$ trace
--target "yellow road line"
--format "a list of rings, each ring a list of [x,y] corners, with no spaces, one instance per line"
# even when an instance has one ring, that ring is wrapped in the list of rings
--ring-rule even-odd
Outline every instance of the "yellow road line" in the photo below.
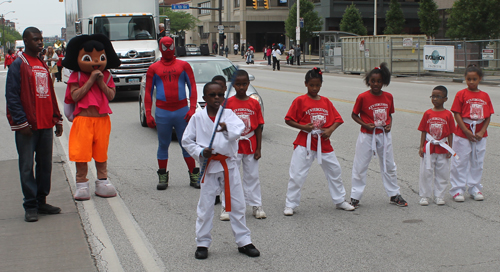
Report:
[[[305,93],[303,93],[278,89],[254,85],[255,88],[270,90],[280,92],[294,94],[301,95]],[[422,115],[424,112],[399,108],[395,108],[396,111],[417,114]],[[326,97],[329,99],[333,101],[341,102],[346,103],[353,104],[356,102],[354,101],[353,101],[342,99],[335,98],[331,97]],[[500,123],[490,122],[489,126],[491,126],[500,127]]]

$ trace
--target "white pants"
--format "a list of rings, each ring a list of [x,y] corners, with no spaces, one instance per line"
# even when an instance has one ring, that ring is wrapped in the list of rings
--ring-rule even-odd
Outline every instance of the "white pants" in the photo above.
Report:
[[[487,138],[482,138],[479,142],[475,142],[476,146],[477,158],[476,163],[471,163],[474,161],[472,157],[472,143],[466,138],[455,136],[453,142],[453,148],[460,159],[452,158],[450,181],[451,184],[450,193],[453,196],[459,193],[464,193],[467,185],[469,194],[473,194],[481,191],[483,187],[480,183],[483,171],[483,166],[486,150],[486,146]]]
[[[427,154],[424,154],[424,156],[421,160],[420,168],[419,189],[419,196],[424,197],[431,198],[433,191],[433,185],[434,187],[434,196],[437,198],[444,198],[445,191],[450,179],[450,159],[446,157],[449,154],[438,154],[434,153],[430,155],[431,165],[431,169],[426,169]]]
[[[302,146],[297,146],[294,151],[291,160],[289,172],[290,176],[286,198],[286,207],[294,208],[300,205],[301,189],[304,184],[311,166],[317,155],[317,151],[310,151],[311,155],[309,159],[306,158],[307,154],[307,149]],[[345,190],[341,176],[341,167],[334,152],[322,153],[322,162],[321,166],[324,172],[332,199],[333,199],[334,204],[339,204],[345,201]]]
[[[261,193],[261,189],[259,177],[259,167],[258,160],[254,160],[254,154],[238,154],[236,160],[238,169],[242,163],[243,169],[242,182],[245,200],[247,206],[262,206]],[[225,199],[223,198],[221,199],[223,207],[225,207]]]
[[[204,181],[201,185],[200,197],[197,208],[196,235],[196,242],[198,247],[209,247],[212,241],[211,230],[213,226],[214,208],[214,201],[217,191],[224,190],[224,172],[212,173],[206,173]],[[238,248],[251,243],[250,230],[247,228],[245,215],[246,209],[242,187],[240,178],[240,174],[237,168],[229,169],[231,204],[231,212],[229,212],[231,226]]]
[[[394,160],[392,142],[392,137],[390,132],[386,133],[386,168],[387,172],[384,173],[383,159],[384,145],[383,147],[384,137],[383,133],[372,135],[374,134],[369,134],[360,132],[357,140],[352,172],[352,183],[351,198],[361,200],[366,184],[366,179],[368,167],[373,155],[372,150],[372,137],[376,137],[376,148],[379,159],[380,170],[383,182],[387,195],[390,197],[400,194],[400,188],[397,183],[397,168]]]

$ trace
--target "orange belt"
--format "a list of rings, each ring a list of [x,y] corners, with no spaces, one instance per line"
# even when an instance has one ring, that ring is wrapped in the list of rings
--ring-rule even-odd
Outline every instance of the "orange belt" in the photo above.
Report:
[[[208,159],[205,170],[206,169],[208,169],[209,164],[211,160],[215,160],[220,162],[223,168],[224,172],[224,178],[225,184],[224,189],[225,193],[225,209],[227,212],[231,212],[231,198],[230,193],[229,178],[229,174],[228,167],[226,161],[227,157],[228,159],[229,157],[224,155],[218,154],[215,155],[213,155]],[[201,183],[204,183],[204,178],[206,174],[206,170],[202,178]]]

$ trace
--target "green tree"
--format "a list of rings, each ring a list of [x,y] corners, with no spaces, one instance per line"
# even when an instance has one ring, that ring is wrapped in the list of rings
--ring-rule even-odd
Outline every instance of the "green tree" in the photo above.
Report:
[[[433,0],[420,0],[420,7],[418,13],[420,24],[421,31],[425,34],[430,37],[434,37],[434,35],[438,32],[440,24],[440,20],[436,2]]]
[[[1,28],[0,27],[0,31],[4,31],[3,35],[5,35],[5,43],[10,42],[10,47],[13,48],[14,48],[15,42],[17,40],[22,40],[22,36],[18,31],[13,28],[6,26],[5,25],[5,29]],[[0,41],[3,41],[2,37],[1,39],[0,37]]]
[[[307,0],[300,0],[300,17],[304,19],[304,27],[300,31],[300,41],[306,41],[312,38],[313,36],[312,32],[316,31],[320,31],[322,27],[322,19],[314,9],[314,4]],[[287,19],[285,22],[285,27],[286,35],[290,38],[296,40],[297,4],[296,6],[296,2],[291,8]]]
[[[367,30],[363,22],[360,11],[357,9],[354,3],[351,4],[353,5],[348,6],[345,11],[341,20],[340,25],[340,30],[343,31],[357,34],[362,36],[367,35]]]
[[[450,38],[462,38],[474,40],[498,38],[500,35],[500,1],[496,0],[457,0],[454,4],[450,12],[447,25],[448,29],[445,35]]]
[[[185,12],[178,11],[174,11],[169,8],[161,8],[160,13],[160,15],[164,15],[168,17],[170,20],[171,29],[171,33],[176,34],[185,31],[194,29],[199,21],[197,18],[190,14]]]
[[[405,23],[405,19],[403,13],[401,9],[400,3],[396,0],[391,0],[389,7],[389,9],[386,14],[386,27],[384,31],[384,34],[402,34]]]

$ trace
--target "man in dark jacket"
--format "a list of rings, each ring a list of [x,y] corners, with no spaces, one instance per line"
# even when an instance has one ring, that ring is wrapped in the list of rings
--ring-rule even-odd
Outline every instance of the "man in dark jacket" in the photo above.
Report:
[[[12,129],[15,133],[15,138],[19,159],[19,167],[21,184],[24,197],[25,221],[34,222],[38,220],[38,214],[56,214],[62,210],[46,203],[46,198],[50,191],[51,181],[53,139],[53,127],[56,126],[55,135],[58,137],[62,135],[62,117],[59,110],[51,78],[46,64],[37,55],[43,48],[43,39],[40,30],[34,27],[28,27],[23,33],[23,39],[25,46],[25,51],[11,65],[7,75],[6,88],[7,116]],[[34,166],[36,161],[35,172]]]

